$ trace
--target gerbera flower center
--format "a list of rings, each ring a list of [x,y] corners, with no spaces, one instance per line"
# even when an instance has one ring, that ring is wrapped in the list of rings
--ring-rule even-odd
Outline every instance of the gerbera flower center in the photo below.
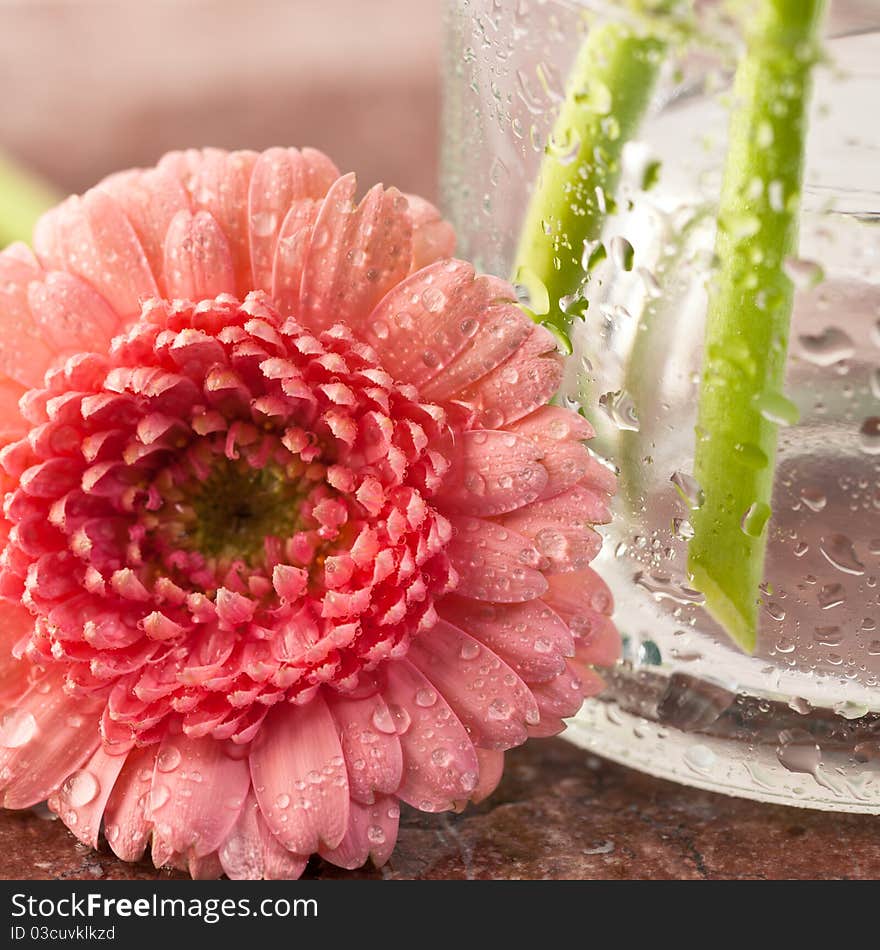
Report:
[[[446,553],[452,527],[430,504],[447,470],[453,435],[443,408],[418,402],[416,390],[397,386],[372,353],[340,325],[316,337],[280,317],[262,294],[251,294],[244,303],[225,297],[197,304],[148,301],[140,322],[111,345],[111,364],[89,354],[73,358],[25,400],[32,433],[3,451],[2,463],[19,484],[7,498],[6,514],[13,527],[0,567],[0,584],[7,595],[21,598],[38,618],[27,652],[36,662],[68,663],[68,685],[84,693],[111,690],[103,727],[106,741],[152,741],[178,715],[188,733],[249,741],[271,705],[282,701],[305,702],[322,685],[349,692],[385,658],[404,655],[412,638],[435,623],[434,599],[453,589],[456,577]]]
[[[261,468],[254,468],[244,460],[229,460],[224,458],[217,462],[206,480],[195,485],[189,498],[185,494],[180,501],[168,502],[158,514],[160,519],[168,508],[163,528],[179,545],[201,553],[219,569],[239,559],[250,567],[264,567],[267,559],[267,546],[276,547],[295,535],[303,525],[300,510],[310,487],[292,463],[286,470],[276,464],[268,464]]]

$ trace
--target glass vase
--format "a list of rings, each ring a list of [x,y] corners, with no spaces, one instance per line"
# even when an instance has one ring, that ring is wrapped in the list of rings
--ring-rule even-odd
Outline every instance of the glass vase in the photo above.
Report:
[[[607,690],[582,708],[565,737],[587,749],[658,776],[730,794],[825,809],[880,813],[880,175],[880,124],[872,120],[880,93],[880,10],[874,2],[833,1],[824,22],[823,55],[813,70],[803,186],[797,197],[798,247],[784,259],[793,299],[783,391],[760,409],[778,430],[769,505],[755,528],[755,506],[742,512],[742,531],[761,533],[763,558],[754,643],[744,645],[711,610],[687,560],[705,490],[694,476],[701,399],[713,373],[749,373],[747,355],[707,348],[707,313],[718,273],[719,212],[736,98],[733,79],[743,55],[743,31],[720,3],[672,4],[688,24],[636,20],[639,3],[562,0],[454,0],[448,3],[442,192],[444,208],[459,232],[459,252],[485,270],[511,277],[527,206],[546,161],[581,162],[578,143],[560,138],[553,126],[571,91],[568,76],[591,32],[618,22],[642,35],[656,27],[664,45],[643,116],[619,150],[619,173],[613,193],[599,194],[603,220],[595,239],[568,252],[582,255],[581,283],[563,303],[572,320],[562,401],[581,408],[598,433],[590,446],[619,472],[619,489],[596,568],[613,589],[625,655],[606,675]],[[606,137],[614,141],[614,90],[592,87],[581,94],[608,101]],[[522,280],[523,304],[535,308],[535,288]],[[774,181],[757,182],[773,205]],[[763,286],[751,288],[760,309]]]

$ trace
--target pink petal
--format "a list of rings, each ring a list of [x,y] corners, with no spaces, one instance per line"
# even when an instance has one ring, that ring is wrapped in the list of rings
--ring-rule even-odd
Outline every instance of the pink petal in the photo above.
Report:
[[[496,341],[503,349],[514,345],[525,333],[518,310],[515,317],[511,316],[512,291],[504,284],[491,277],[476,277],[472,266],[464,261],[448,260],[433,264],[403,280],[384,297],[364,324],[365,338],[376,350],[383,366],[394,378],[423,387],[435,379],[442,379],[448,368],[459,356],[477,350],[469,359],[491,358],[495,330],[500,334]]]
[[[119,775],[127,759],[126,755],[110,755],[100,746],[84,765],[65,780],[58,791],[49,798],[49,806],[62,820],[79,840],[93,848],[97,847],[98,835],[104,810]]]
[[[547,582],[542,573],[533,566],[540,563],[539,554],[526,538],[495,523],[475,518],[455,517],[453,523],[455,534],[447,550],[452,564],[460,578],[456,594],[478,600],[500,603],[518,603],[540,597],[547,588]]]
[[[498,515],[521,507],[539,498],[547,484],[547,473],[540,459],[542,452],[532,439],[519,437],[511,433],[488,430],[466,431],[457,443],[452,467],[437,498],[445,511],[458,512],[476,515]]]
[[[574,640],[568,626],[541,600],[534,600],[519,604],[501,604],[481,603],[464,598],[446,597],[438,608],[442,617],[483,643],[506,662],[527,683],[547,681],[564,671],[564,657],[573,655],[575,649]]]
[[[148,815],[151,783],[153,778],[157,747],[151,746],[146,748],[132,750],[125,758],[125,763],[116,781],[104,811],[105,836],[114,853],[121,859],[127,861],[141,860],[152,828]]]
[[[504,763],[504,752],[495,750],[476,748],[479,764],[479,781],[470,799],[476,804],[490,796],[496,789],[503,775]]]
[[[166,234],[162,275],[166,292],[173,298],[192,300],[212,299],[220,294],[235,292],[235,276],[232,257],[228,241],[214,218],[207,212],[199,212],[194,215],[187,211],[181,211],[173,219]]]
[[[375,800],[375,793],[388,794],[395,792],[400,783],[402,771],[402,754],[398,737],[378,729],[375,722],[386,723],[390,715],[383,699],[378,694],[362,699],[347,699],[340,696],[327,700],[338,729],[348,774],[351,798],[368,805]]]
[[[161,743],[156,761],[151,793],[152,817],[158,833],[174,851],[204,856],[220,847],[233,826],[246,797],[250,781],[247,763],[241,756],[232,757],[238,748],[212,738],[190,738],[184,735],[168,735]]]
[[[529,735],[536,737],[545,737],[558,734],[565,728],[564,719],[575,715],[582,705],[584,696],[590,691],[570,661],[566,661],[566,672],[548,682],[532,685],[532,691],[540,712],[540,723],[530,726]]]
[[[67,271],[84,279],[102,296],[123,321],[128,322],[140,313],[141,300],[159,295],[159,291],[143,249],[132,226],[120,207],[109,194],[99,189],[92,189],[81,198],[72,197],[41,219],[35,228],[34,247],[45,269]]]
[[[330,847],[338,846],[347,828],[349,804],[349,789],[342,749],[334,720],[323,697],[319,694],[303,706],[281,705],[274,707],[265,720],[250,756],[251,773],[258,802],[267,824],[285,848],[300,854],[314,853],[322,843]]]
[[[106,346],[115,334],[121,329],[119,317],[102,296],[83,280],[68,273],[56,271],[47,274],[43,282],[34,282],[29,286],[28,299],[34,319],[50,344],[60,350],[94,351]]]
[[[346,833],[336,849],[321,849],[320,854],[326,860],[340,867],[350,870],[361,867],[370,856],[377,867],[386,862],[392,853],[397,838],[400,808],[393,797],[381,797],[373,804],[352,803]]]
[[[542,405],[542,406],[509,426],[510,430],[520,434],[560,442],[569,440],[584,441],[594,437],[595,431],[588,421],[578,413],[558,406]]]
[[[302,277],[306,262],[313,228],[320,206],[312,200],[305,200],[293,204],[283,221],[277,239],[271,273],[271,296],[280,313],[286,316],[299,316]]]
[[[455,803],[468,798],[478,782],[478,764],[475,749],[464,727],[443,698],[418,669],[405,659],[387,663],[384,697],[395,720],[404,758],[403,780],[397,794],[400,799],[424,811],[440,811],[453,808]]]
[[[417,195],[406,194],[408,209],[413,228],[413,244],[410,270],[415,271],[443,259],[451,257],[455,249],[456,237],[452,225],[442,217],[438,209],[434,205]]]
[[[235,822],[218,852],[224,872],[231,880],[262,880],[264,871],[263,858],[264,847],[260,826],[260,817],[259,806],[251,788]]]
[[[193,211],[208,211],[215,220],[227,240],[232,259],[236,282],[236,293],[242,300],[251,287],[248,197],[252,172],[258,158],[257,153],[248,151],[226,152],[212,147],[199,151],[193,150],[182,153],[169,153],[160,160],[158,168],[174,173],[188,191]]]
[[[231,880],[297,879],[305,868],[309,856],[295,854],[284,849],[267,827],[260,811],[259,805],[251,789],[235,823],[217,854],[223,870]]]
[[[596,665],[602,667],[612,666],[621,656],[621,637],[616,627],[608,617],[599,613],[584,611],[580,616],[576,632],[578,636],[576,651],[576,658],[580,663]]]
[[[263,843],[263,875],[265,880],[295,880],[299,878],[305,869],[309,859],[309,854],[301,855],[286,849],[277,838],[273,835],[261,813],[258,819]]]
[[[444,697],[478,746],[502,751],[519,745],[527,738],[526,725],[538,723],[538,709],[528,688],[509,666],[490,650],[466,633],[440,619],[431,630],[411,644],[408,656]]]
[[[12,654],[12,650],[16,643],[32,634],[35,622],[32,614],[23,606],[5,600],[0,602],[0,704],[11,706],[27,691],[32,667],[28,661],[15,659]]]
[[[36,726],[33,736],[19,747],[0,750],[0,787],[5,788],[3,808],[28,808],[46,799],[65,779],[88,759],[101,742],[98,727],[102,703],[97,701],[71,697],[63,690],[63,676],[53,671],[30,688],[14,707],[22,717],[32,716]]]
[[[250,248],[253,288],[271,292],[276,248],[283,223],[293,205],[304,200],[323,198],[330,186],[339,176],[338,170],[322,153],[307,149],[302,152],[292,148],[272,148],[260,154],[254,166],[250,182],[248,202]]]
[[[46,371],[58,357],[58,352],[47,344],[42,328],[31,313],[28,297],[28,284],[42,278],[42,271],[29,249],[22,245],[15,245],[0,252],[0,372],[28,388],[40,386]]]
[[[180,180],[166,169],[151,169],[146,171],[138,170],[127,171],[110,176],[96,187],[111,195],[126,215],[139,240],[152,272],[165,297],[169,295],[162,283],[162,273],[164,265],[166,233],[177,212],[191,210],[189,197]]]
[[[577,485],[567,492],[545,501],[539,501],[512,512],[503,518],[502,524],[531,540],[538,551],[549,563],[545,569],[546,573],[560,573],[586,568],[601,549],[602,539],[592,528],[592,524],[608,519],[608,510],[600,496]]]
[[[19,401],[21,397],[27,390],[19,383],[11,379],[7,379],[0,376],[0,443],[7,444],[20,438],[27,431],[29,427],[22,417],[19,408]],[[2,347],[0,347],[0,365],[2,365],[3,357]],[[0,310],[2,310],[2,303],[0,303]]]
[[[459,398],[477,381],[515,354],[533,331],[534,324],[514,305],[506,302],[507,285],[492,277],[492,284],[496,289],[496,306],[481,319],[468,347],[446,366],[441,374],[420,388],[424,398],[436,401]],[[465,323],[471,314],[458,312]]]
[[[193,853],[189,854],[188,861],[186,866],[193,880],[215,880],[221,878],[223,871],[222,864],[217,853],[213,852],[204,856],[200,856]]]
[[[581,571],[553,576],[548,579],[549,587],[544,599],[553,610],[557,612],[573,631],[577,633],[581,617],[586,611],[609,615],[613,612],[613,597],[606,583],[591,568],[586,568]]]
[[[483,427],[498,428],[522,418],[547,403],[557,391],[562,381],[563,362],[552,336],[545,328],[533,325],[525,341],[510,357],[487,373],[458,397],[474,408]]]
[[[384,190],[379,184],[370,190],[356,208],[353,203],[356,184],[354,174],[340,177],[328,192],[315,223],[302,280],[300,322],[314,331],[328,329],[334,322],[344,322],[354,326],[364,321],[387,292],[396,286],[408,272],[411,257],[412,231],[406,200],[395,188]]]

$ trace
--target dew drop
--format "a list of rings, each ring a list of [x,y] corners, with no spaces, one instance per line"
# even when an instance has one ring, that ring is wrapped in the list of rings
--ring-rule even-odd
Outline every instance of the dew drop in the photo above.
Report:
[[[466,661],[474,660],[480,653],[480,648],[478,643],[473,640],[465,640],[462,644],[459,651],[460,658]]]
[[[432,689],[420,688],[415,695],[415,702],[417,706],[424,708],[428,708],[434,705],[437,701],[437,693]]]
[[[411,717],[406,708],[392,703],[388,708],[394,725],[394,731],[398,735],[402,735],[406,733],[411,724]]]
[[[367,838],[370,844],[375,845],[381,845],[385,843],[386,839],[386,833],[379,825],[371,825],[367,831]]]
[[[169,801],[171,796],[170,789],[165,785],[157,785],[152,788],[150,802],[151,806],[154,811],[162,808]]]
[[[167,773],[172,771],[178,767],[181,761],[181,753],[175,746],[169,746],[161,750],[157,757],[156,766],[159,772]]]
[[[381,705],[375,708],[372,715],[372,724],[379,732],[389,735],[395,732],[394,720],[387,706]]]
[[[254,214],[251,220],[251,227],[255,236],[260,237],[266,237],[271,235],[275,230],[278,223],[278,219],[276,214],[272,212],[259,212]]]
[[[61,793],[70,805],[74,808],[79,808],[84,806],[95,799],[101,789],[98,780],[90,771],[80,770],[71,774],[61,785]]]
[[[35,718],[29,711],[17,708],[10,708],[0,718],[0,747],[7,748],[19,748],[27,744],[34,736],[37,730],[37,724]]]

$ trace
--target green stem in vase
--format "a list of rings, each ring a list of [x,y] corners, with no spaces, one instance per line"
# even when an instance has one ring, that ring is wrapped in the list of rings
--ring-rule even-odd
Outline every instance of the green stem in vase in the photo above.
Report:
[[[574,316],[566,310],[566,302],[581,290],[593,254],[602,254],[598,244],[606,214],[611,210],[621,170],[622,149],[637,130],[649,102],[668,42],[659,30],[667,13],[683,5],[677,0],[634,0],[626,5],[630,18],[597,23],[589,29],[568,79],[566,95],[555,122],[524,221],[512,279],[526,287],[531,297],[531,310],[535,318],[555,331],[569,352],[568,329]]]
[[[709,291],[694,468],[704,501],[691,517],[694,535],[689,544],[688,566],[694,586],[705,594],[707,608],[742,650],[753,652],[757,639],[758,611],[774,473],[778,421],[789,405],[782,395],[794,288],[785,271],[785,260],[796,252],[812,69],[817,59],[825,0],[754,0],[744,5],[746,48],[735,73],[733,109],[720,203],[715,251],[719,266]]]
[[[40,215],[58,201],[50,187],[6,157],[0,155],[0,249],[17,240],[29,242],[32,236],[33,226]]]

